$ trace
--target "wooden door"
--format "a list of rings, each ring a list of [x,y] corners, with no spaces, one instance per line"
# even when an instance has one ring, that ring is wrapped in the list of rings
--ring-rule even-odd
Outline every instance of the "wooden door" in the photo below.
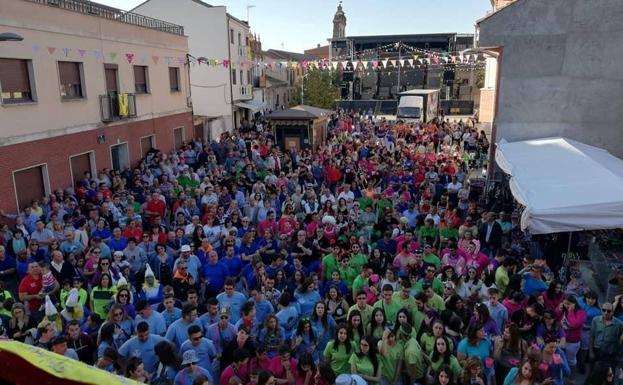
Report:
[[[44,170],[43,166],[38,166],[15,172],[14,174],[15,188],[19,209],[20,211],[31,204],[31,201],[35,200],[40,201],[45,194],[44,179]]]
[[[75,186],[77,182],[84,178],[84,173],[87,171],[93,175],[93,171],[91,167],[91,153],[86,153],[81,155],[71,156],[70,160],[72,180]]]

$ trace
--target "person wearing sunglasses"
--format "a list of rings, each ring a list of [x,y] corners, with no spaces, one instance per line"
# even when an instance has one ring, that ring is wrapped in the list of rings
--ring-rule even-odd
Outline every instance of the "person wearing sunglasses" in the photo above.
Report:
[[[600,361],[608,362],[616,359],[620,348],[620,343],[623,336],[623,322],[614,317],[613,306],[611,303],[604,303],[601,308],[602,310],[602,315],[593,318],[591,326],[591,335],[589,355],[593,359],[593,362]]]
[[[207,370],[210,374],[211,378],[214,378],[215,368],[214,366],[217,361],[215,361],[217,354],[214,343],[203,335],[202,328],[198,325],[194,324],[188,327],[188,338],[181,346],[180,351],[182,354],[190,350],[194,350],[199,360],[197,365]]]

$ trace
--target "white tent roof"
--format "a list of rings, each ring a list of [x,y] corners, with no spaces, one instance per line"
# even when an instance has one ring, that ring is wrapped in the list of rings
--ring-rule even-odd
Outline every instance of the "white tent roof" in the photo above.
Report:
[[[498,144],[496,152],[496,162],[504,172],[511,176],[510,187],[515,199],[525,207],[521,220],[522,231],[527,229],[533,234],[542,234],[572,231],[619,228],[623,227],[623,161],[615,157],[605,150],[568,139],[557,137],[509,143],[503,142]]]

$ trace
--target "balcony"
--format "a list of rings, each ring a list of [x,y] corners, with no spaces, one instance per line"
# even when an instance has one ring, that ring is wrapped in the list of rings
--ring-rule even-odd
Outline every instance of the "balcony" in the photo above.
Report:
[[[135,94],[126,94],[108,93],[110,94],[100,95],[99,99],[101,118],[102,122],[108,123],[136,117],[136,99]],[[127,96],[127,106],[125,103],[125,96]]]
[[[130,12],[124,11],[119,9],[88,1],[82,0],[25,0],[31,2],[46,5],[79,13],[102,17],[108,19],[165,32],[182,36],[184,35],[184,30],[183,26],[178,25]]]

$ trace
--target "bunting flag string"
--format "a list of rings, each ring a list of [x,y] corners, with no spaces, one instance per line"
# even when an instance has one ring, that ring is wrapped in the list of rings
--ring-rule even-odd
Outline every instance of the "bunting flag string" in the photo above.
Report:
[[[402,43],[394,43],[369,51],[378,53],[379,49],[393,51],[385,57],[366,59],[359,57],[350,57],[336,58],[330,61],[325,59],[309,61],[261,61],[253,60],[251,55],[231,61],[227,59],[221,59],[189,56],[163,56],[151,54],[147,52],[128,52],[120,54],[128,64],[140,63],[145,65],[150,61],[154,64],[202,66],[208,68],[227,68],[234,67],[240,69],[267,68],[273,70],[291,69],[301,71],[308,69],[347,71],[392,71],[412,69],[433,68],[440,68],[446,71],[463,71],[483,68],[485,61],[483,55],[475,54],[463,55],[462,53],[452,54],[445,52],[435,52],[408,46]],[[34,55],[44,51],[40,48],[45,47],[49,55],[54,55],[79,58],[87,60],[91,57],[100,62],[106,60],[117,61],[120,53],[96,49],[92,50],[78,47],[68,47],[44,46],[35,44],[31,46]],[[392,55],[398,49],[406,49],[405,55]]]

